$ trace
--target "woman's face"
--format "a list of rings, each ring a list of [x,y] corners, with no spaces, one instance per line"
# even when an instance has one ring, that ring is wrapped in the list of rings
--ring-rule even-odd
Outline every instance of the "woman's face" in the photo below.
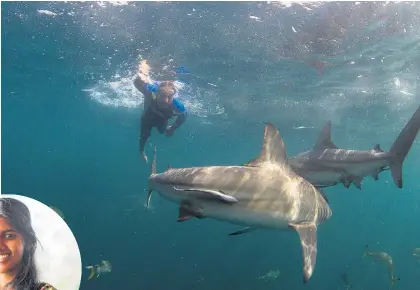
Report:
[[[22,258],[24,249],[24,243],[22,235],[15,230],[8,222],[4,217],[0,217],[0,273],[6,273],[15,269],[19,264]]]
[[[171,104],[173,100],[173,96],[161,95],[159,93],[157,103],[159,108],[164,109],[170,107]]]

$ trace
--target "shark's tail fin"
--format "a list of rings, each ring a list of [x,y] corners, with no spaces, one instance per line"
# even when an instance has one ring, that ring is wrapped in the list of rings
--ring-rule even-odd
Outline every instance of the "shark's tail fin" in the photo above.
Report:
[[[417,135],[420,128],[420,105],[416,111],[401,132],[393,144],[389,152],[391,160],[390,163],[390,168],[393,179],[398,188],[402,188],[402,166],[404,161]]]
[[[154,152],[150,176],[152,176],[156,174],[156,144],[154,147]],[[150,205],[151,198],[153,190],[154,189],[149,188],[147,192],[147,199],[146,210],[148,210]]]
[[[389,287],[390,290],[392,287],[395,283],[395,282],[400,280],[400,278],[396,277],[392,277],[391,280]]]

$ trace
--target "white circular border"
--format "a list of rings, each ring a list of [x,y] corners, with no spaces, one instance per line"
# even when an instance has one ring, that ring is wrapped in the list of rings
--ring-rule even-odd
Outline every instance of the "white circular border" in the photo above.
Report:
[[[32,225],[39,241],[35,255],[35,258],[38,271],[38,276],[40,281],[49,283],[59,290],[79,290],[82,276],[82,264],[80,251],[76,240],[71,230],[66,223],[56,212],[46,205],[34,199],[25,196],[12,194],[0,194],[0,198],[14,198],[24,203],[28,208],[31,214]]]

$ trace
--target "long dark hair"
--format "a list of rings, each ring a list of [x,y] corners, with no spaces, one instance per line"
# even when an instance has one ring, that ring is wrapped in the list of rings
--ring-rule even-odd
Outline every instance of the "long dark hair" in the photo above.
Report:
[[[12,227],[23,236],[24,244],[24,250],[19,271],[13,281],[6,285],[5,289],[15,288],[17,290],[31,290],[36,288],[39,282],[38,279],[38,274],[35,262],[35,253],[37,246],[37,239],[31,223],[31,216],[29,210],[25,204],[18,200],[13,198],[0,198],[0,217],[5,218]]]

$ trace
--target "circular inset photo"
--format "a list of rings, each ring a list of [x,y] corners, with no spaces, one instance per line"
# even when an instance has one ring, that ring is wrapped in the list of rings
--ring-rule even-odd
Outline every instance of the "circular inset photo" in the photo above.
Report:
[[[67,290],[79,290],[82,274],[82,264],[80,252],[77,242],[72,232],[66,223],[55,210],[40,202],[25,196],[10,194],[0,194],[0,289]]]

